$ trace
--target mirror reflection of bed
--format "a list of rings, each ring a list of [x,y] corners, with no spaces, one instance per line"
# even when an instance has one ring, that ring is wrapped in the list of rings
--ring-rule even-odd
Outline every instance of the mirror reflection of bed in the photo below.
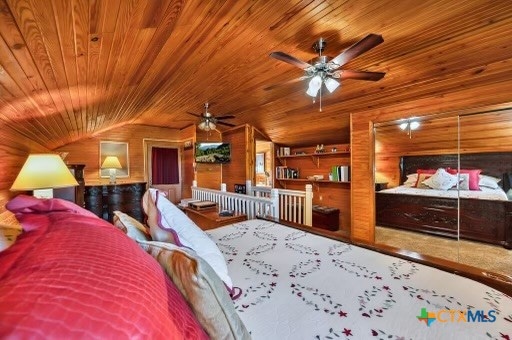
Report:
[[[400,128],[401,121],[388,122],[375,124],[375,148],[376,218],[375,242],[472,266],[499,274],[512,276],[512,201],[507,200],[512,194],[509,178],[512,171],[512,110],[507,109],[467,115],[447,114],[412,119],[420,123],[416,129]]]
[[[267,140],[257,139],[255,145],[256,143],[255,164],[255,179],[254,183],[258,186],[265,186],[272,187],[272,157],[272,142]]]

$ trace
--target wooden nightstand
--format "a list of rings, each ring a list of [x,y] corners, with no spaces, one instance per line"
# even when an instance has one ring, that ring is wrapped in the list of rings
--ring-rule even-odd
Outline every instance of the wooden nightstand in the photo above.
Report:
[[[247,220],[247,216],[244,214],[236,214],[232,216],[219,216],[218,210],[217,208],[201,210],[197,210],[189,207],[182,208],[187,215],[187,216],[197,224],[201,229],[206,230],[217,228],[223,226],[234,223],[241,222]]]

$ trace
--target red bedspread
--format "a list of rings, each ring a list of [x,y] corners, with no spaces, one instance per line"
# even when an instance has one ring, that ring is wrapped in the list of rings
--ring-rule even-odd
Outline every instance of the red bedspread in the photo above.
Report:
[[[71,203],[55,199],[44,201],[25,196],[19,196],[8,204],[7,208],[15,213],[26,230],[11,247],[0,253],[0,339],[7,336],[22,337],[69,338],[84,337],[108,338],[199,339],[207,337],[180,293],[153,258],[142,250],[139,246],[110,224]]]

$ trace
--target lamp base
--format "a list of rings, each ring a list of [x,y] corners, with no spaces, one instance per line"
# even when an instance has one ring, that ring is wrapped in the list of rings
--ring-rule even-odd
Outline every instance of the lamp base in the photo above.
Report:
[[[116,184],[116,169],[109,169],[109,176],[110,184]]]
[[[37,198],[44,199],[48,199],[53,198],[53,189],[35,189],[37,190],[33,190],[33,196]]]

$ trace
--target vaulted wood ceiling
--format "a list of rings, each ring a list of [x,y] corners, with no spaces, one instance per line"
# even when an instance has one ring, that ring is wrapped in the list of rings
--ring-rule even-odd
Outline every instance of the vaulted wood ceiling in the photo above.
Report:
[[[400,106],[409,108],[415,114],[429,111],[447,94],[472,88],[476,96],[483,88],[512,93],[512,67],[511,62],[512,0],[485,1],[433,0],[428,1],[364,0],[327,1],[251,0],[214,1],[194,0],[0,0],[0,125],[12,128],[51,149],[105,130],[131,123],[180,128],[197,122],[187,111],[201,113],[204,102],[209,101],[213,115],[234,115],[231,124],[252,124],[274,141],[292,145],[349,142],[349,115]],[[299,83],[265,88],[302,76],[301,69],[269,57],[271,51],[282,51],[305,61],[316,56],[311,46],[320,36],[328,41],[325,54],[334,56],[370,33],[382,34],[385,42],[347,63],[344,69],[386,72],[386,76],[378,82],[347,80],[332,94],[323,96],[323,113],[305,92],[305,84]],[[504,100],[502,96],[487,96],[479,103],[494,104]],[[450,107],[465,107],[462,100]]]

